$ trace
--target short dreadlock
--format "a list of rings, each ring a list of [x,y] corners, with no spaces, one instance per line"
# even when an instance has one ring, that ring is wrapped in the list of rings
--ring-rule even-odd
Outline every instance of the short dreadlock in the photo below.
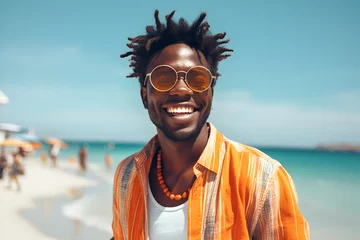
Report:
[[[133,73],[127,76],[128,78],[137,77],[141,85],[143,85],[146,74],[146,68],[153,54],[170,45],[178,43],[184,43],[202,52],[210,65],[212,74],[215,76],[219,76],[218,69],[218,63],[222,60],[230,56],[230,54],[223,54],[227,52],[233,52],[233,50],[220,46],[229,42],[229,39],[223,40],[226,35],[226,32],[212,35],[209,30],[210,26],[207,21],[203,22],[206,16],[206,13],[201,13],[199,17],[195,20],[191,26],[181,17],[178,23],[174,22],[172,18],[175,12],[174,10],[168,15],[166,17],[166,27],[159,19],[159,11],[155,10],[154,18],[155,17],[156,26],[147,26],[146,29],[147,34],[138,36],[134,38],[127,38],[131,42],[126,45],[132,50],[119,56],[122,58],[132,55],[130,61],[130,67],[133,68]]]

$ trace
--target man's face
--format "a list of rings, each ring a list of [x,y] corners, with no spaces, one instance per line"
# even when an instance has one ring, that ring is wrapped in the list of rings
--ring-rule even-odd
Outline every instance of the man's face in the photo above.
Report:
[[[153,88],[148,79],[146,83],[146,87],[142,87],[141,92],[142,100],[147,108],[151,120],[156,126],[158,130],[162,132],[165,136],[174,141],[184,141],[196,138],[199,134],[201,129],[206,122],[210,114],[213,95],[213,89],[211,86],[208,90],[199,93],[191,90],[184,81],[185,73],[179,73],[179,80],[171,90],[166,92],[160,92]],[[172,67],[177,71],[188,71],[191,67],[198,66],[202,66],[211,69],[203,54],[185,44],[173,44],[165,48],[153,56],[146,70],[149,74],[153,69],[159,65],[168,65]],[[174,113],[178,109],[182,109],[183,106],[188,113]]]

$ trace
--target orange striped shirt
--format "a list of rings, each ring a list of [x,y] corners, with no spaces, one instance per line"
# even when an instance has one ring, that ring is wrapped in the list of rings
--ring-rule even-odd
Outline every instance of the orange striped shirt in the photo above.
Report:
[[[310,239],[309,225],[299,210],[297,195],[294,184],[290,176],[279,162],[256,149],[230,140],[217,131],[214,125],[210,124],[210,134],[207,145],[193,169],[196,176],[196,179],[190,191],[188,201],[188,239],[233,239],[240,240],[251,239],[272,240],[287,239],[295,240]],[[159,144],[157,136],[154,136],[142,150],[127,158],[119,164],[114,178],[113,219],[112,227],[115,240],[125,239],[130,240],[137,240],[148,239],[148,213],[147,209],[148,187],[148,175],[152,159]]]

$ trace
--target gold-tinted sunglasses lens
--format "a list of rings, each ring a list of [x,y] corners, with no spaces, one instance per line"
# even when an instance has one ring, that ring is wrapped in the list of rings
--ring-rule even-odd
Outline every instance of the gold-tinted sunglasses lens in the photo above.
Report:
[[[190,88],[192,88],[192,90],[200,92],[205,90],[209,88],[212,80],[212,76],[210,72],[206,69],[201,67],[196,67],[191,69],[190,69],[187,74],[187,83]]]
[[[177,76],[176,72],[171,68],[166,66],[160,66],[153,70],[153,71],[150,78],[151,82],[154,87],[155,88],[160,91],[165,91],[169,90],[176,84]]]

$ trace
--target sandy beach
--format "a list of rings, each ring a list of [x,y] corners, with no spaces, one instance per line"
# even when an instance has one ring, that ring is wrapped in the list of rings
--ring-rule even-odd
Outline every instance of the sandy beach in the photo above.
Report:
[[[72,211],[73,207],[69,203],[75,205],[84,205],[76,202],[82,197],[78,193],[89,188],[93,188],[99,185],[99,182],[79,173],[74,165],[70,165],[67,161],[59,161],[59,165],[56,169],[49,166],[41,165],[40,161],[35,159],[26,159],[24,163],[25,167],[25,175],[20,176],[19,180],[21,184],[21,191],[17,191],[15,183],[12,183],[12,189],[7,189],[8,178],[0,180],[0,215],[1,219],[0,230],[0,239],[4,240],[17,239],[47,240],[64,239],[70,239],[69,237],[76,239],[88,239],[84,236],[90,234],[96,235],[97,230],[91,229],[91,224],[82,224],[80,218],[73,217]],[[85,233],[79,235],[79,228]],[[110,236],[109,230],[106,236]],[[63,205],[68,203],[68,207]],[[98,233],[99,236],[104,234]]]

